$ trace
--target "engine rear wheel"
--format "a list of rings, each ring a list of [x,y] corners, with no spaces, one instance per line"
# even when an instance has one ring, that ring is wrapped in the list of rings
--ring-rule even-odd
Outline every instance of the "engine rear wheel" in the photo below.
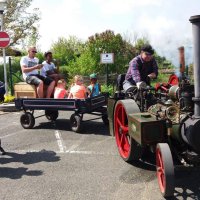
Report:
[[[127,162],[129,162],[133,160],[137,160],[141,157],[142,153],[142,149],[140,145],[129,135],[128,126],[128,114],[136,112],[139,112],[139,109],[134,101],[130,99],[131,100],[122,100],[118,101],[115,107],[114,116],[114,130],[116,142],[120,156]]]
[[[34,127],[35,123],[35,119],[33,115],[34,114],[29,113],[31,112],[27,112],[23,114],[22,114],[20,118],[20,122],[23,128],[26,129],[30,129]]]
[[[172,156],[169,146],[167,143],[158,143],[156,149],[156,164],[157,176],[158,182],[160,189],[161,192],[164,197],[168,197],[173,196],[174,192],[174,168]]]

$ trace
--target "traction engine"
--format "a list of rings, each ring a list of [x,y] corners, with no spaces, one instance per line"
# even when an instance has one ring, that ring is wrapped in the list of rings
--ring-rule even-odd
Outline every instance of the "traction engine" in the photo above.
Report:
[[[175,75],[171,75],[167,83],[157,83],[155,87],[145,86],[139,89],[135,86],[127,84],[122,86],[125,75],[119,75],[118,80],[118,88],[113,98],[108,99],[108,113],[110,133],[115,136],[118,149],[120,156],[127,162],[134,160],[139,160],[148,148],[156,155],[156,172],[161,193],[164,197],[168,197],[174,195],[174,165],[195,166],[200,166],[200,137],[199,133],[200,127],[200,45],[200,15],[190,17],[190,21],[193,25],[194,43],[194,84],[192,84],[184,74],[185,67],[184,52],[184,47],[179,47],[180,71],[179,76]]]

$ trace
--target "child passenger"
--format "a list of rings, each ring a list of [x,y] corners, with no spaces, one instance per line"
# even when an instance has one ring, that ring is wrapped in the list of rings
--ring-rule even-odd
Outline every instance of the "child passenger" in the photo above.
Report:
[[[54,94],[54,98],[58,99],[67,98],[68,94],[68,91],[64,88],[66,88],[66,81],[63,79],[59,80],[58,79],[57,86],[55,87]]]
[[[90,80],[91,82],[89,86],[88,85],[89,96],[92,97],[97,96],[99,95],[101,91],[101,87],[99,83],[97,81],[97,75],[94,73],[90,75]]]
[[[80,99],[84,99],[87,98],[87,90],[85,86],[83,84],[83,80],[82,76],[78,75],[77,74],[74,78],[74,83],[71,88],[70,91],[68,98]]]

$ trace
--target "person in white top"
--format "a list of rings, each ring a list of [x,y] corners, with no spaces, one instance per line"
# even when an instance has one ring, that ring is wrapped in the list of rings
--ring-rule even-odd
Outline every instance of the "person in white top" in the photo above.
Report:
[[[44,84],[47,85],[48,85],[46,96],[46,98],[50,98],[54,89],[55,83],[56,82],[52,79],[48,77],[45,77],[39,74],[38,71],[44,66],[41,64],[39,64],[39,62],[38,58],[34,57],[37,52],[36,47],[29,47],[28,50],[28,54],[27,56],[23,56],[20,61],[21,68],[23,75],[24,80],[29,84],[35,85],[37,88],[37,93],[39,98],[44,98],[44,90],[43,92]]]
[[[55,80],[55,81],[57,85],[58,80],[63,79],[64,79],[64,75],[60,74],[59,74],[58,70],[53,62],[52,63],[53,58],[52,53],[51,51],[46,51],[48,52],[45,52],[44,56],[46,60],[42,63],[43,65],[43,67],[41,69],[41,75],[43,76],[53,78],[51,79]]]

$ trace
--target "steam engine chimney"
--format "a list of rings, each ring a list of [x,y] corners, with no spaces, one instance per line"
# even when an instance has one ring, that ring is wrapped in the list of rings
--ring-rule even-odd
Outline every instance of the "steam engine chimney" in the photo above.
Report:
[[[193,98],[194,104],[194,117],[199,118],[200,118],[200,15],[195,15],[197,16],[191,16],[189,20],[192,24],[193,41],[194,51],[194,65],[193,69],[194,79],[194,83],[195,97]]]
[[[179,56],[180,70],[181,75],[183,75],[185,71],[185,60],[184,51],[184,47],[182,46],[178,48],[179,52]]]

